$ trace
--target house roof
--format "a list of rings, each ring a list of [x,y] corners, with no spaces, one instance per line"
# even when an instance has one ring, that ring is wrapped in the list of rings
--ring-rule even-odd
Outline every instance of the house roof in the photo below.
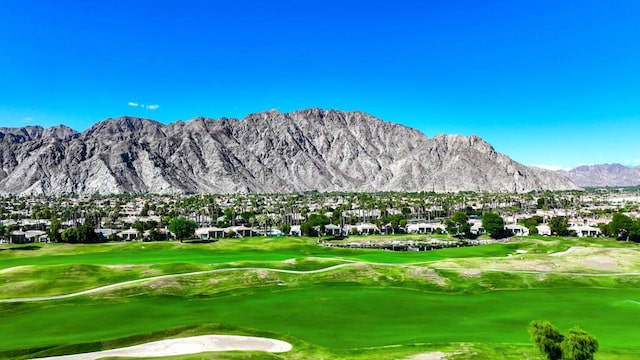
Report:
[[[203,228],[199,228],[195,230],[195,233],[198,235],[206,234],[212,232],[222,232],[226,230],[221,228],[215,227],[205,227]]]

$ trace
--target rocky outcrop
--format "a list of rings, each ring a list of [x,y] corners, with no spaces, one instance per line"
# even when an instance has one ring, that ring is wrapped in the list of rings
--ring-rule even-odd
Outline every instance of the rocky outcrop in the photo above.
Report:
[[[35,193],[58,194],[64,193],[175,192],[199,193],[208,192],[291,192],[307,190],[332,191],[420,191],[453,192],[459,191],[524,192],[535,190],[576,189],[575,185],[564,176],[550,171],[528,168],[495,151],[492,146],[476,136],[442,135],[429,138],[418,131],[398,124],[383,121],[361,112],[346,112],[331,110],[309,109],[290,113],[270,111],[249,115],[244,120],[197,118],[165,125],[151,120],[129,117],[105,120],[78,134],[69,128],[45,129],[34,127],[15,129],[0,129],[3,139],[0,143],[0,191],[4,193]]]

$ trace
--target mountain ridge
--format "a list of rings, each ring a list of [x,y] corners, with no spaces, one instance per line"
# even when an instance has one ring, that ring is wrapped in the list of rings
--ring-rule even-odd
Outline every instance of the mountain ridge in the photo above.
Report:
[[[640,166],[630,167],[617,163],[611,163],[609,164],[583,165],[570,170],[559,170],[558,173],[565,175],[573,181],[576,185],[584,187],[613,186],[635,186],[640,185]]]
[[[0,193],[32,193],[57,194],[67,193],[172,192],[196,193],[213,192],[292,192],[308,190],[331,191],[375,191],[382,190],[451,192],[462,191],[523,192],[535,190],[556,190],[577,189],[576,185],[560,174],[525,167],[497,151],[480,137],[438,134],[431,139],[419,131],[396,123],[380,120],[369,114],[358,111],[325,110],[314,108],[285,113],[274,110],[247,115],[243,120],[228,118],[213,119],[198,117],[165,125],[154,120],[127,116],[100,121],[81,133],[67,131],[68,136],[43,135],[45,130],[32,131],[33,136],[22,135],[21,141],[0,141]],[[25,131],[12,130],[5,133],[21,134]]]

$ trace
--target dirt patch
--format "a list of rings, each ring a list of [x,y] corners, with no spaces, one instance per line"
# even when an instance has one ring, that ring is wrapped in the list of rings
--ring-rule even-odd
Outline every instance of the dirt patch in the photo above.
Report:
[[[463,269],[460,274],[464,277],[467,278],[477,278],[481,276],[482,275],[482,271],[479,269]]]
[[[265,270],[260,269],[255,271],[256,275],[258,278],[259,279],[272,279],[277,277],[271,271]]]
[[[493,270],[502,271],[562,272],[640,272],[640,263],[636,260],[640,257],[640,253],[637,249],[582,247],[573,247],[568,250],[558,253],[547,255],[519,256],[513,256],[497,259],[464,259],[443,261],[433,264],[436,268],[465,269],[479,269],[483,271],[489,271]]]
[[[163,278],[161,279],[153,280],[148,283],[147,283],[145,287],[152,289],[163,289],[174,288],[179,286],[179,282],[174,278]]]
[[[295,265],[297,264],[297,260],[294,258],[290,258],[292,259],[289,259],[282,261],[282,264],[289,265]]]
[[[407,273],[408,276],[420,278],[425,279],[440,286],[445,286],[447,283],[447,279],[438,274],[435,270],[430,268],[412,266],[408,268]]]
[[[620,269],[616,260],[610,257],[602,256],[589,256],[584,258],[578,259],[580,264],[590,269],[600,270],[605,271],[616,271],[620,270]]]
[[[593,270],[614,272],[619,271],[638,271],[638,264],[637,260],[640,254],[638,250],[634,249],[614,248],[594,248],[574,247],[568,250],[574,249],[570,253],[564,252],[562,259],[566,261],[568,265],[574,265]]]

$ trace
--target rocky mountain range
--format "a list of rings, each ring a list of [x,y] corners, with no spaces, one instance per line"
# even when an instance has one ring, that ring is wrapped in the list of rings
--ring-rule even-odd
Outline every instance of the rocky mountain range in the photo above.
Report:
[[[126,116],[102,121],[80,133],[64,126],[52,127],[0,128],[0,193],[34,194],[150,192],[157,193],[252,192],[292,192],[308,190],[331,191],[420,191],[453,192],[460,191],[523,192],[534,190],[577,189],[576,185],[563,175],[550,171],[527,167],[494,150],[492,146],[476,136],[438,135],[430,139],[418,131],[395,123],[383,121],[361,112],[345,112],[333,110],[310,109],[283,114],[275,110],[248,115],[243,120],[196,118],[164,125],[156,121]]]
[[[640,185],[640,167],[629,167],[619,164],[602,164],[598,165],[586,165],[578,167],[568,171],[558,171],[569,178],[576,184],[582,187],[622,186],[636,186]]]

